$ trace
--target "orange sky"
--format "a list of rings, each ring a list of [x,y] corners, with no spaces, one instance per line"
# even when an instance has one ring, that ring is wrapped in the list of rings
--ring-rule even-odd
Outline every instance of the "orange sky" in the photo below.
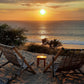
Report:
[[[84,20],[84,0],[0,0],[0,20],[21,20],[36,21],[45,21],[45,20],[49,21],[54,20],[52,21],[57,20]],[[45,15],[41,15],[40,12],[41,9],[45,9],[46,10],[46,14]]]

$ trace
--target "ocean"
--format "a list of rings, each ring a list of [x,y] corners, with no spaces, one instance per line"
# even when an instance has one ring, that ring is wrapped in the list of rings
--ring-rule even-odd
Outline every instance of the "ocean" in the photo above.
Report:
[[[40,41],[44,38],[48,38],[50,40],[57,39],[63,43],[64,44],[69,44],[80,45],[84,45],[84,21],[0,21],[0,25],[1,24],[5,23],[8,24],[14,28],[22,28],[26,30],[25,33],[25,34],[27,38],[27,42],[40,43],[42,42]]]

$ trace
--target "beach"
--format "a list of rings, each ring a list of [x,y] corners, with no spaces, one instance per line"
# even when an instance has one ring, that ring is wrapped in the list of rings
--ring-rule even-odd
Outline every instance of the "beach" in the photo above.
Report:
[[[80,49],[84,49],[84,20],[75,21],[71,20],[72,21],[0,21],[0,24],[4,24],[5,23],[9,25],[10,26],[15,29],[15,28],[18,29],[24,29],[25,31],[25,37],[27,38],[25,46],[26,45],[30,44],[28,43],[42,44],[42,39],[47,38],[49,41],[55,39],[59,40],[62,44],[64,46],[61,46],[65,48]]]
[[[42,44],[41,40],[45,38],[47,38],[49,41],[55,39],[59,40],[62,44],[63,45],[57,48],[62,48],[62,47],[66,49],[82,49],[80,50],[84,49],[84,25],[83,23],[84,21],[56,21],[52,22],[54,21],[48,22],[35,22],[19,21],[7,21],[6,23],[13,26],[15,29],[15,27],[18,28],[16,25],[18,25],[21,27],[25,27],[23,28],[27,31],[25,31],[25,36],[27,37],[26,44],[24,46],[20,46],[18,50],[19,50],[19,51],[25,59],[27,62],[31,62],[34,61],[34,65],[32,65],[32,67],[35,71],[36,73],[35,75],[26,71],[19,77],[15,79],[10,83],[13,84],[57,84],[57,79],[52,77],[51,69],[50,68],[48,73],[43,73],[44,68],[45,69],[43,65],[44,65],[43,63],[45,62],[41,61],[40,62],[39,67],[37,67],[37,56],[42,55],[43,55],[47,56],[46,61],[46,67],[50,61],[51,61],[53,56],[56,56],[54,55],[50,55],[42,53],[35,53],[27,51],[27,46],[31,44],[32,43],[39,45],[43,45]],[[1,68],[0,69],[0,78],[1,78],[6,81],[7,80],[11,78],[14,73],[15,73],[20,69],[18,68],[12,64],[7,64],[7,65]],[[78,76],[69,76],[72,78],[66,79],[68,78],[64,78],[63,81],[64,83],[62,84],[74,84],[74,81],[77,84],[84,84],[84,77],[81,77],[83,76],[79,74]],[[0,59],[0,65],[7,61],[5,57],[4,56],[3,54],[2,57]],[[84,73],[84,65],[83,67],[82,65],[81,69]],[[81,78],[81,81],[76,79],[78,79]],[[60,60],[60,58],[56,59],[59,60]],[[45,45],[48,47],[50,46]],[[5,21],[1,22],[4,23],[4,22]],[[67,75],[69,75],[68,73]]]
[[[45,73],[44,75],[43,70],[44,70],[43,61],[41,61],[39,67],[37,67],[36,55],[37,56],[41,54],[37,53],[33,53],[25,51],[20,51],[20,53],[24,56],[27,61],[28,62],[32,62],[33,60],[34,64],[34,65],[31,67],[35,70],[36,74],[33,74],[26,71],[20,76],[22,77],[19,77],[11,82],[11,84],[56,84],[56,80],[55,82],[52,78],[52,74],[50,73]],[[11,78],[12,74],[16,71],[18,70],[18,68],[11,64],[8,64],[2,68],[0,68],[0,77],[7,78]],[[1,64],[7,61],[3,55],[1,59],[0,57],[0,64]],[[52,57],[52,56],[46,54],[46,57],[47,55],[49,59],[46,60],[49,61],[50,61]]]
[[[84,84],[84,0],[0,0],[0,84]]]
[[[56,39],[63,43],[65,46],[65,44],[76,45],[84,45],[84,20],[75,21],[71,20],[72,21],[0,21],[0,24],[4,24],[5,23],[12,27],[12,28],[17,29],[24,29],[25,31],[25,35],[27,38],[26,44],[27,43],[31,42],[36,43],[41,43],[41,40],[44,38],[48,38],[46,39],[51,40]]]
[[[80,45],[68,44],[63,44],[63,46],[61,46],[61,47],[69,49],[84,49],[84,45]]]
[[[23,72],[21,76],[16,78],[16,79],[11,82],[11,84],[57,84],[56,79],[57,78],[53,78],[51,73],[51,69],[47,70],[50,72],[44,73],[43,72],[44,68],[43,63],[43,61],[40,61],[39,67],[37,67],[37,58],[35,58],[39,55],[43,55],[47,56],[46,63],[46,67],[48,64],[52,59],[52,56],[54,55],[50,55],[41,53],[34,53],[26,51],[20,50],[19,51],[23,56],[23,58],[24,56],[27,62],[31,62],[34,61],[34,65],[32,65],[32,68],[35,70],[36,74],[32,74],[32,73],[25,71],[24,74]],[[2,76],[3,80],[5,77],[5,81],[7,79],[10,79],[12,75],[16,72],[17,72],[18,68],[12,64],[8,63],[10,64],[8,64],[2,68],[0,68],[0,79]],[[65,84],[73,84],[74,81],[77,83],[75,84],[83,84],[84,82],[84,77],[82,77],[82,75],[81,75],[77,76],[78,78],[80,76],[81,78],[81,81],[77,80],[74,80],[74,79],[74,75],[71,79],[66,80],[68,82],[62,83]],[[7,61],[5,57],[4,58],[4,54],[0,59],[0,64],[2,64]],[[83,72],[84,71],[84,67],[82,67]],[[63,80],[64,82],[66,78]]]

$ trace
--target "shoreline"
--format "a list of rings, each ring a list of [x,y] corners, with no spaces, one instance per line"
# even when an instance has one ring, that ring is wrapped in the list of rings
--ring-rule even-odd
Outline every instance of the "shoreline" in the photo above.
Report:
[[[72,49],[84,49],[84,45],[80,45],[68,44],[63,44],[63,46],[61,47]]]

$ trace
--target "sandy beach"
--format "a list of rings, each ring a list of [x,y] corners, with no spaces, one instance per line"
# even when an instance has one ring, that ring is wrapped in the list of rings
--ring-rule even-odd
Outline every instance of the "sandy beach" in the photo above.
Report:
[[[27,62],[31,62],[34,61],[34,65],[32,67],[36,72],[36,74],[35,75],[26,71],[19,77],[11,82],[11,84],[56,84],[56,81],[54,81],[53,82],[51,73],[48,73],[44,74],[43,71],[44,70],[43,61],[40,61],[40,64],[38,68],[37,69],[36,56],[40,54],[36,53],[33,53],[25,51],[20,51],[20,53],[24,56],[27,61]],[[6,79],[11,78],[12,74],[14,74],[18,69],[18,68],[11,64],[8,64],[2,68],[0,68],[0,77],[3,77],[3,79],[6,78]],[[3,55],[0,59],[0,65],[7,61]],[[50,61],[52,56],[45,55],[49,57],[47,58],[51,58],[46,60],[49,61]]]
[[[51,72],[45,73],[44,75],[43,70],[44,70],[43,61],[40,61],[40,64],[38,68],[37,65],[37,58],[35,58],[39,55],[44,55],[39,53],[33,53],[26,51],[20,50],[19,52],[24,56],[27,61],[28,62],[30,62],[34,61],[34,65],[32,67],[36,72],[36,74],[35,75],[26,71],[19,77],[11,82],[11,84],[58,84],[56,82],[56,78],[53,79],[52,76]],[[6,80],[10,78],[11,78],[12,74],[14,74],[18,69],[18,68],[11,64],[8,64],[2,68],[0,68],[0,78],[2,78]],[[73,84],[74,81],[77,82],[74,84],[84,84],[84,77],[81,77],[81,81],[77,80],[74,80],[74,77],[73,75],[73,78],[69,79],[66,80],[68,81],[63,84]],[[43,54],[45,55],[47,56],[46,63],[46,67],[48,63],[49,62],[51,61],[53,55],[52,55]],[[7,61],[3,55],[0,59],[0,65]],[[49,71],[51,71],[50,68]],[[84,71],[84,66],[83,69]],[[80,74],[79,76],[81,76]],[[65,79],[64,80],[65,82]]]
[[[84,49],[84,45],[80,45],[68,44],[63,44],[62,48],[63,47],[69,49]]]
[[[84,0],[0,0],[0,84],[84,84]]]

